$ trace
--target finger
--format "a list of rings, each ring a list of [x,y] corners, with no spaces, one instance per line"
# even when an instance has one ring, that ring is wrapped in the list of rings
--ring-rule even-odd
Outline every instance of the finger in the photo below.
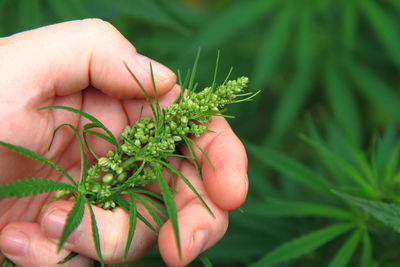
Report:
[[[10,100],[18,100],[36,96],[41,98],[67,95],[83,90],[90,84],[107,94],[117,97],[129,98],[143,95],[138,85],[132,78],[122,62],[125,62],[138,78],[151,96],[152,92],[152,85],[150,73],[150,62],[152,66],[159,94],[165,93],[175,84],[176,76],[168,68],[137,53],[133,45],[127,40],[110,24],[98,19],[87,19],[62,23],[20,33],[4,39],[0,44],[2,48],[0,54],[1,62],[8,62],[0,67],[0,73],[9,79],[1,79],[0,83],[13,83],[14,93],[10,95],[7,90],[2,95]],[[0,88],[10,88],[10,86],[0,86]],[[26,82],[30,85],[27,91]]]
[[[194,146],[195,152],[202,170],[203,179],[207,193],[214,202],[220,207],[227,210],[231,210],[236,209],[242,205],[246,197],[248,189],[247,166],[247,157],[243,145],[234,133],[225,119],[220,117],[213,117],[212,122],[208,125],[208,129],[214,132],[204,134],[197,138],[192,138],[203,150],[208,157],[212,165],[207,160],[203,153]],[[185,154],[190,156],[189,152],[186,148]]]
[[[228,219],[227,212],[220,208],[211,201],[207,195],[202,181],[193,165],[186,161],[181,166],[182,174],[189,179],[192,184],[203,198],[215,216],[210,214],[197,197],[192,191],[182,180],[178,180],[176,184],[174,197],[178,212],[178,221],[181,247],[182,257],[180,260],[173,228],[170,220],[166,222],[160,230],[158,240],[160,252],[165,262],[170,266],[181,266],[186,265],[193,261],[197,256],[220,240],[226,231],[228,224]]]
[[[0,249],[4,254],[8,258],[18,266],[40,267],[49,266],[56,266],[58,262],[64,259],[70,252],[68,249],[63,249],[57,254],[57,245],[49,240],[41,231],[39,225],[35,223],[23,222],[14,222],[5,227],[0,234]],[[91,266],[91,260],[85,257],[78,255],[62,266]]]
[[[102,209],[93,205],[100,238],[100,244],[103,258],[106,263],[111,264],[122,263],[125,250],[125,246],[128,234],[129,224],[129,213],[121,208],[116,208],[111,211]],[[71,209],[74,203],[70,201],[57,201],[50,204],[49,205],[40,219],[40,222],[43,233],[57,244],[62,233],[68,213]],[[85,214],[81,223],[73,232],[67,240],[64,247],[93,259],[98,259],[93,239],[89,210],[85,206]],[[133,240],[127,257],[127,261],[131,261],[136,260],[143,256],[155,243],[156,236],[142,221],[138,220]],[[137,206],[138,212],[150,221],[150,217],[143,207],[138,204]]]

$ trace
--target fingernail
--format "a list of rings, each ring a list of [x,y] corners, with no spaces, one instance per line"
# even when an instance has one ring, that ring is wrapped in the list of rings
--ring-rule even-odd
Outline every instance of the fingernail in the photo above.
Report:
[[[193,234],[192,243],[189,249],[189,258],[188,256],[189,262],[188,261],[187,264],[194,260],[199,254],[203,252],[203,250],[204,250],[208,240],[208,231],[204,230],[198,230]]]
[[[67,217],[67,211],[62,209],[55,209],[46,215],[43,221],[42,228],[43,231],[49,238],[54,239],[60,239],[61,236],[64,228]],[[68,237],[67,242],[72,243],[76,242],[77,240],[81,235],[82,231],[79,226],[71,233],[72,234]]]
[[[5,254],[7,254],[11,256],[21,256],[25,255],[28,245],[29,240],[26,234],[12,227],[4,229],[0,235],[0,250]]]
[[[155,76],[156,76],[167,79],[168,78],[175,75],[170,69],[159,63],[150,59],[147,57],[137,53],[136,57],[139,63],[145,71],[149,72],[150,74],[150,62],[154,75]]]

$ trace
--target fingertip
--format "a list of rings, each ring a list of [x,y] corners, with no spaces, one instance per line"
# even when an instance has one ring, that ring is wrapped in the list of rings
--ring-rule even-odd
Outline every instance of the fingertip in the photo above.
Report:
[[[34,267],[38,266],[56,266],[58,262],[65,258],[71,251],[62,248],[58,253],[56,244],[52,242],[42,233],[38,224],[29,222],[13,222],[4,228],[0,234],[0,250],[6,257],[19,266],[30,266]],[[91,266],[91,260],[87,258],[78,255],[62,266]]]
[[[203,168],[205,188],[211,199],[221,208],[227,210],[233,210],[239,208],[244,202],[246,198],[248,190],[247,161],[247,156],[243,145],[237,137],[231,132],[222,132],[211,141],[206,152],[215,168],[215,170],[206,162]]]
[[[0,250],[5,254],[12,257],[12,256],[17,257],[23,256],[26,254],[29,243],[29,239],[26,233],[20,229],[19,230],[19,225],[14,223],[14,226],[11,225],[4,228],[0,234]]]
[[[168,266],[185,266],[197,258],[200,254],[220,240],[227,230],[228,222],[228,216],[227,212],[222,210],[217,207],[212,208],[215,217],[210,214],[206,208],[195,199],[193,201],[188,203],[183,209],[178,212],[178,221],[182,258],[179,257],[178,248],[173,227],[170,220],[167,221],[160,230],[158,240],[159,248],[162,258]]]

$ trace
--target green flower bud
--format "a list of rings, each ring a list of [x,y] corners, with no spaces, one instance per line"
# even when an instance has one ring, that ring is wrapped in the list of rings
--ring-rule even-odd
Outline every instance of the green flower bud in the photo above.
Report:
[[[173,136],[174,141],[177,142],[181,141],[183,139],[179,136]]]
[[[182,123],[186,124],[187,122],[188,124],[188,118],[186,116],[182,116],[184,117],[180,117],[182,118],[180,119]]]
[[[170,126],[171,130],[175,130],[177,127],[177,125],[175,121],[171,121],[170,124]]]
[[[99,157],[98,164],[100,167],[107,167],[109,165],[110,161],[110,159],[105,157],[101,157],[100,159]]]
[[[141,147],[141,143],[139,139],[136,139],[134,142],[134,144],[135,146],[140,148]],[[141,135],[140,137],[142,137]]]
[[[112,173],[108,173],[104,175],[102,179],[105,184],[108,184],[112,182],[114,177]]]

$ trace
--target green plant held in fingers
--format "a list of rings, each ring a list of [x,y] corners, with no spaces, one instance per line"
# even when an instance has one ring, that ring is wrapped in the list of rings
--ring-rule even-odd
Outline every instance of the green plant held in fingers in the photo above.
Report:
[[[100,238],[94,213],[91,205],[96,205],[104,209],[112,209],[119,206],[129,211],[129,232],[127,237],[124,257],[126,258],[134,235],[137,219],[140,220],[156,233],[156,229],[137,211],[136,204],[141,202],[159,228],[163,223],[161,216],[169,219],[172,224],[180,258],[181,249],[178,226],[177,213],[172,191],[168,184],[164,173],[168,173],[173,184],[174,177],[181,179],[193,192],[212,216],[214,214],[187,178],[169,163],[169,157],[181,157],[191,159],[201,178],[201,170],[194,151],[199,149],[211,165],[211,162],[197,143],[189,137],[209,132],[207,125],[211,121],[213,116],[224,116],[228,104],[250,100],[256,94],[244,91],[249,79],[243,77],[228,81],[229,75],[221,85],[216,84],[216,69],[212,85],[195,94],[196,85],[194,81],[199,53],[192,70],[182,84],[179,72],[178,74],[181,85],[181,92],[172,105],[164,108],[160,107],[152,69],[150,65],[154,94],[154,104],[136,76],[124,62],[126,68],[140,87],[152,111],[152,117],[143,117],[141,113],[136,123],[126,126],[120,136],[120,142],[103,123],[91,115],[76,109],[64,106],[47,106],[39,110],[59,109],[78,114],[88,120],[81,134],[72,124],[62,124],[56,128],[52,139],[62,127],[68,127],[72,129],[78,141],[80,150],[81,164],[80,178],[77,182],[66,172],[48,159],[23,147],[0,141],[0,145],[15,152],[43,163],[58,171],[69,180],[70,184],[36,177],[14,181],[0,186],[0,197],[22,197],[56,191],[54,200],[65,198],[76,201],[67,218],[58,246],[58,251],[62,248],[68,237],[80,224],[84,215],[85,205],[89,208],[94,243],[101,265],[104,265],[100,244]],[[113,149],[108,151],[105,155],[96,155],[88,140],[89,134],[99,137],[113,145]],[[149,183],[157,183],[162,191],[160,195],[143,187]],[[191,156],[182,155],[179,151],[180,146],[187,147]],[[89,163],[84,151],[85,146],[93,157],[94,161]],[[65,263],[77,254],[73,252],[59,263]],[[164,206],[157,203],[155,199],[162,202]],[[121,194],[127,195],[128,202]],[[101,133],[94,129],[102,129]]]

